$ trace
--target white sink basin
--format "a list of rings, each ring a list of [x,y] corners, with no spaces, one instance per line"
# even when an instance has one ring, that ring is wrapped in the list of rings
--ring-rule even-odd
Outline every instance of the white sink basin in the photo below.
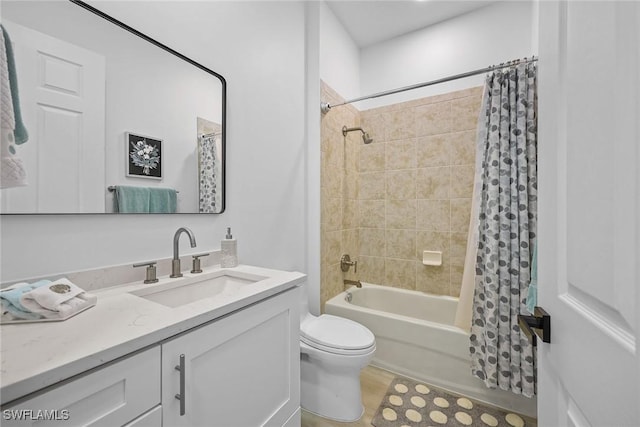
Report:
[[[230,271],[220,271],[201,277],[187,277],[152,286],[135,291],[130,292],[130,294],[173,308],[188,304],[206,298],[222,295],[228,296],[239,290],[244,286],[266,279],[266,277],[245,273]]]

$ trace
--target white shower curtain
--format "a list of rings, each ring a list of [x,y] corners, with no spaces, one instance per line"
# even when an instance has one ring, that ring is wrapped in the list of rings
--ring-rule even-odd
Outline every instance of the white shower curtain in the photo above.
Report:
[[[482,104],[479,115],[476,140],[476,157],[474,182],[470,220],[468,231],[466,255],[464,265],[463,275],[460,294],[454,324],[458,327],[466,331],[470,331],[471,327],[473,299],[475,287],[475,267],[477,251],[478,235],[478,227],[479,205],[481,197],[482,185],[482,156],[478,154],[484,150],[484,141],[486,141],[487,127],[485,121],[487,107],[487,103],[490,99],[485,92],[487,91],[487,85],[485,85],[482,100]]]

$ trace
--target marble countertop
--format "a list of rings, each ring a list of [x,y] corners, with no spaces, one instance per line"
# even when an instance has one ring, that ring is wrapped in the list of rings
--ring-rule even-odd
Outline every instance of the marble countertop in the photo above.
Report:
[[[229,269],[211,267],[198,274],[184,273],[184,277],[179,279],[160,277],[158,283],[150,285],[139,282],[116,286],[90,292],[98,297],[97,305],[65,321],[1,325],[0,329],[1,345],[0,351],[1,403],[6,403],[138,350],[158,343],[197,326],[304,283],[305,275],[301,273],[280,271],[244,265]],[[181,281],[192,281],[219,274],[224,271],[261,276],[265,279],[244,285],[236,292],[222,293],[173,308],[133,295],[129,293],[156,286],[160,288]]]

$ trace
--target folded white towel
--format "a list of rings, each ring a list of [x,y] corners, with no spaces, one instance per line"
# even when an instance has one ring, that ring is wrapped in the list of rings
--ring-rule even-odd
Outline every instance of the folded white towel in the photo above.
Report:
[[[37,288],[22,295],[20,301],[24,307],[33,313],[37,313],[48,319],[65,318],[83,309],[96,303],[97,297],[86,292],[65,278],[61,278],[48,285]]]

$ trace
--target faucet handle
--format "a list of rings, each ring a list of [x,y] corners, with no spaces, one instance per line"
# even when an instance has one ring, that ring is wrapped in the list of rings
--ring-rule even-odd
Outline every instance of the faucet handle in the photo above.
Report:
[[[200,254],[192,255],[193,260],[192,261],[192,268],[191,273],[202,273],[200,257],[208,256],[211,254],[207,253],[204,253]]]
[[[138,263],[133,265],[134,268],[139,267],[146,267],[146,277],[143,283],[147,284],[154,283],[158,282],[156,265],[157,261],[150,261],[143,263]]]
[[[352,265],[354,268],[354,273],[357,273],[357,261],[351,261],[351,259],[349,255],[348,254],[344,254],[341,259],[341,264],[340,264],[342,272],[347,272]]]

